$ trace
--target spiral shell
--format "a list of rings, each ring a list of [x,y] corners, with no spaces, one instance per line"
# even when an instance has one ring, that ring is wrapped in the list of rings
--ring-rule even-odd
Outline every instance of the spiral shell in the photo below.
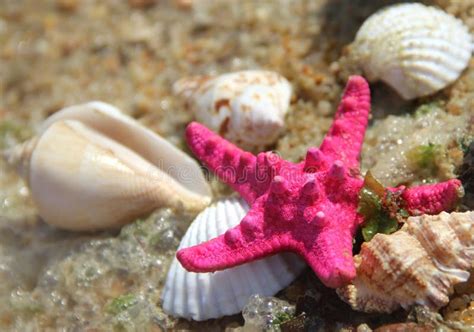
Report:
[[[267,145],[274,143],[284,128],[284,119],[288,109],[291,95],[291,85],[285,78],[275,72],[259,70],[249,70],[220,75],[216,77],[200,76],[184,78],[176,82],[173,87],[175,94],[182,96],[186,99],[197,120],[216,132],[240,146],[247,149],[260,149]]]
[[[306,265],[299,257],[291,253],[276,255],[229,269],[212,273],[195,273],[186,271],[175,258],[172,263],[168,274],[163,294],[163,308],[168,314],[198,321],[234,314],[241,311],[251,295],[256,294],[271,296],[286,286],[301,273]],[[194,220],[181,242],[179,249],[195,245],[220,235],[230,228],[236,226],[245,215],[249,208],[242,199],[232,198],[227,198],[219,201],[205,210]]]
[[[170,143],[125,115],[113,106],[99,102],[92,102],[63,109],[46,120],[39,135],[31,140],[6,152],[5,157],[10,164],[16,165],[19,172],[28,183],[33,200],[38,208],[39,214],[46,222],[61,228],[73,230],[93,230],[119,226],[160,207],[169,207],[197,211],[206,207],[211,201],[210,189],[197,163]]]
[[[474,211],[462,213],[442,213],[434,216],[426,215],[408,218],[407,222],[400,230],[390,235],[378,234],[369,242],[364,243],[360,253],[354,257],[357,272],[357,276],[352,283],[337,290],[338,295],[355,310],[369,312],[393,312],[401,306],[406,309],[415,303],[436,310],[448,303],[455,284],[466,281],[469,277],[469,273],[474,257]]]
[[[467,28],[461,21],[439,9],[432,7],[428,7],[418,3],[393,5],[374,14],[367,19],[357,33],[356,38],[351,47],[351,51],[357,63],[361,65],[368,79],[372,81],[382,80],[393,88],[405,99],[411,99],[432,94],[442,89],[456,80],[467,66],[469,62],[473,48],[472,37]]]

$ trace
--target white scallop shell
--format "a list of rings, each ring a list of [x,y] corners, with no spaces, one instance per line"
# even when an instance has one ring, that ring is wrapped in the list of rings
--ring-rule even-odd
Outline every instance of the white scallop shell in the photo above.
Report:
[[[190,107],[195,114],[196,120],[242,147],[250,149],[263,147],[275,142],[284,127],[284,121],[289,105],[291,94],[291,85],[285,78],[275,72],[259,70],[250,70],[224,74],[216,77],[200,76],[181,79],[174,84],[174,92],[186,98]]]
[[[32,198],[38,208],[39,214],[46,222],[61,228],[73,230],[93,230],[119,226],[160,207],[169,207],[194,211],[199,211],[207,206],[211,200],[211,192],[198,164],[191,158],[168,142],[134,120],[126,116],[113,106],[99,102],[93,102],[63,109],[51,117],[45,122],[39,135],[31,140],[6,152],[5,157],[11,164],[15,164],[29,185]]]
[[[473,48],[472,37],[467,28],[460,20],[441,10],[433,7],[428,7],[418,3],[393,5],[377,12],[368,18],[360,28],[352,45],[352,51],[357,61],[362,67],[368,79],[372,81],[381,80],[393,87],[404,99],[411,99],[432,94],[442,89],[456,80],[467,66],[469,62]]]
[[[240,312],[252,294],[259,294],[265,296],[273,295],[285,287],[299,275],[306,265],[302,259],[292,253],[283,253],[225,270],[212,273],[195,273],[186,271],[175,258],[172,263],[168,274],[163,294],[163,310],[172,315],[198,321],[230,315]],[[220,235],[230,228],[236,226],[245,215],[248,210],[248,206],[242,199],[232,198],[226,198],[217,202],[202,212],[193,222],[187,231],[180,244],[179,249],[196,245]]]

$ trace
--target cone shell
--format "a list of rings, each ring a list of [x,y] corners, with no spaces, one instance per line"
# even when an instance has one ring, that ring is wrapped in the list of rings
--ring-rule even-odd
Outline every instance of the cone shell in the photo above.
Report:
[[[360,28],[351,47],[351,52],[356,60],[362,67],[369,81],[382,80],[393,88],[405,99],[412,99],[432,94],[442,89],[456,80],[467,66],[469,62],[473,48],[473,41],[468,29],[461,21],[439,9],[432,7],[428,7],[418,3],[410,3],[391,6],[380,11],[369,17]]]
[[[357,276],[351,284],[337,290],[338,295],[355,310],[369,312],[393,312],[401,306],[406,309],[413,304],[419,304],[435,310],[447,304],[454,285],[467,280],[474,257],[474,211],[462,213],[442,213],[434,216],[424,215],[417,217],[409,217],[402,229],[390,235],[378,234],[369,242],[363,244],[360,254],[354,257],[357,271]]]
[[[291,85],[285,78],[275,72],[259,70],[249,70],[220,75],[216,77],[202,76],[183,78],[174,84],[174,92],[186,99],[190,108],[194,113],[197,120],[226,138],[232,141],[241,147],[253,150],[262,148],[267,145],[274,143],[284,128],[284,119],[288,109],[291,95]]]
[[[172,315],[198,321],[230,315],[240,312],[252,294],[259,294],[265,296],[273,295],[285,287],[299,275],[306,265],[297,255],[290,253],[276,255],[232,268],[212,273],[195,273],[186,271],[175,258],[172,263],[168,274],[163,294],[163,307],[166,312]],[[225,233],[225,231],[237,225],[245,215],[248,210],[248,206],[243,200],[235,198],[227,198],[219,201],[202,212],[193,222],[182,240],[179,249],[196,245]]]
[[[7,161],[17,165],[19,172],[28,182],[33,200],[37,206],[40,215],[46,222],[61,228],[73,230],[93,230],[119,226],[160,207],[170,207],[195,211],[199,211],[207,206],[211,199],[210,189],[197,163],[165,140],[123,114],[113,106],[98,102],[94,102],[67,108],[54,115],[45,122],[41,132],[38,136],[6,153]]]

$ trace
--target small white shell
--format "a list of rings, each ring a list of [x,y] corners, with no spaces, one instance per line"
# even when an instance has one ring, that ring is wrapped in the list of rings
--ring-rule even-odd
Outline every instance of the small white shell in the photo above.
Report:
[[[63,109],[51,117],[44,123],[41,134],[29,141],[5,153],[7,161],[18,166],[19,172],[28,183],[33,200],[38,208],[39,214],[46,222],[59,227],[72,230],[92,230],[119,226],[153,210],[160,207],[184,208],[188,210],[199,211],[207,206],[211,199],[210,189],[197,163],[181,151],[165,140],[127,116],[111,105],[99,102],[92,102]]]
[[[270,297],[285,287],[299,275],[306,265],[299,257],[291,253],[283,253],[214,273],[195,273],[186,271],[175,258],[172,263],[168,274],[163,294],[163,309],[171,315],[199,321],[234,314],[240,312],[252,294],[258,294]],[[237,225],[245,215],[248,210],[248,206],[242,199],[232,198],[227,198],[219,201],[202,212],[193,222],[187,231],[180,244],[179,248],[183,248],[196,245],[222,234],[228,229]]]
[[[356,60],[362,67],[369,81],[382,80],[393,88],[405,99],[411,99],[432,94],[442,89],[456,80],[467,66],[469,62],[473,48],[472,37],[467,28],[461,21],[441,10],[433,7],[428,7],[418,3],[393,5],[375,13],[366,20],[359,30],[351,49]]]
[[[291,85],[285,78],[275,72],[258,70],[250,70],[220,75],[216,77],[200,76],[181,79],[175,83],[173,89],[176,94],[187,98],[189,106],[195,114],[197,120],[218,133],[242,147],[251,149],[264,147],[275,142],[284,127],[284,119],[288,109],[291,95]]]

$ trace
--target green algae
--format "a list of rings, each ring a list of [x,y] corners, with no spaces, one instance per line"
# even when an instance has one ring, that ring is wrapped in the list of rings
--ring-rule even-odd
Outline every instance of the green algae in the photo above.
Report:
[[[406,155],[409,161],[409,163],[413,168],[422,169],[427,169],[432,173],[437,171],[437,165],[436,161],[440,156],[444,154],[444,150],[442,146],[437,144],[428,143],[427,145],[421,145],[414,147],[408,151]]]
[[[116,315],[125,310],[126,310],[131,307],[137,303],[137,299],[135,295],[131,294],[126,294],[118,297],[114,299],[107,305],[106,310],[107,312],[111,314]]]
[[[362,229],[362,233],[363,237],[366,242],[371,240],[375,235],[379,233],[386,234],[390,234],[394,232],[398,229],[398,224],[396,220],[392,218],[390,218],[387,214],[382,212],[376,216],[370,219],[364,223],[364,227]]]
[[[0,122],[0,148],[4,148],[8,147],[10,142],[15,142],[15,143],[24,141],[31,136],[31,131],[27,126],[23,125],[16,121],[7,120]]]
[[[372,175],[369,170],[364,180],[364,185],[359,194],[358,213],[364,217],[364,223],[362,229],[362,234],[365,241],[369,241],[378,233],[389,234],[395,232],[398,228],[398,224],[397,219],[392,216],[389,212],[388,206],[393,204],[392,194],[383,187]]]
[[[390,216],[383,208],[380,198],[373,193],[370,189],[363,188],[360,194],[359,213],[363,214],[365,221],[362,230],[362,234],[365,241],[369,241],[378,233],[389,234],[394,232],[399,228],[396,219],[390,217]]]
[[[272,325],[275,326],[279,326],[284,323],[289,321],[295,317],[290,313],[283,311],[282,312],[278,312],[273,320]]]
[[[442,108],[442,102],[438,100],[437,100],[422,105],[417,108],[414,113],[414,117],[417,118],[423,117],[424,116],[434,111],[434,110]]]
[[[469,152],[471,144],[474,142],[474,135],[468,135],[462,138],[463,139],[458,140],[458,143],[459,147],[465,156],[468,152]]]

